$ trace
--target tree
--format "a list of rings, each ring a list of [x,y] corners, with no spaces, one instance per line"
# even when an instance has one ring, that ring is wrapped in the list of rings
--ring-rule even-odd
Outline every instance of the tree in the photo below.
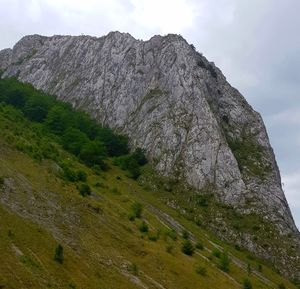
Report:
[[[192,256],[194,252],[194,247],[192,243],[188,240],[185,240],[182,245],[182,252],[187,255]]]
[[[26,103],[24,108],[24,112],[25,116],[34,121],[41,122],[45,119],[48,113],[49,108],[50,110],[51,103],[50,99],[42,95],[34,95],[30,97]]]
[[[56,134],[61,135],[69,126],[71,122],[71,118],[70,115],[66,109],[61,105],[54,105],[50,110],[45,120],[45,123],[48,128]]]
[[[142,166],[146,164],[147,162],[147,161],[144,150],[140,149],[142,148],[137,148],[132,155],[132,156],[136,161],[138,164],[138,165]]]
[[[89,140],[85,133],[81,132],[79,129],[74,128],[70,128],[66,130],[62,137],[62,143],[64,148],[72,153],[76,155],[79,155],[83,146],[89,141]]]
[[[128,141],[127,137],[121,135],[117,135],[112,132],[109,128],[102,128],[98,130],[96,139],[104,143],[107,148],[108,155],[111,156],[119,156],[124,155],[128,153]]]
[[[27,97],[28,97],[24,90],[20,89],[19,87],[8,92],[6,101],[7,103],[12,105],[18,108],[23,108],[25,104]]]
[[[63,249],[62,245],[58,244],[55,250],[54,260],[59,263],[62,264],[63,264],[64,258],[63,253]]]
[[[140,168],[137,162],[134,158],[130,157],[129,159],[128,157],[127,168],[127,169],[129,173],[129,177],[134,178],[132,179],[137,179],[140,175],[141,174],[140,169]]]
[[[100,165],[100,167],[103,163],[103,161],[107,155],[107,152],[105,147],[104,144],[98,141],[90,141],[85,143],[82,147],[79,155],[81,160],[85,163],[90,166],[96,165]]]

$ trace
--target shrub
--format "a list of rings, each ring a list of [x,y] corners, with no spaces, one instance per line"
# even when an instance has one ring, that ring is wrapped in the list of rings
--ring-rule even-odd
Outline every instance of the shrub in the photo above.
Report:
[[[116,195],[121,195],[121,193],[118,189],[118,188],[115,187],[111,189],[111,192]]]
[[[21,256],[20,257],[20,261],[24,264],[30,267],[33,267],[38,268],[41,266],[33,260],[33,259],[28,256],[23,255]]]
[[[90,185],[83,183],[85,184],[81,184],[79,187],[79,192],[81,196],[85,197],[89,195],[91,195],[91,190],[89,186]]]
[[[134,263],[132,263],[129,268],[129,270],[132,274],[137,275],[138,275],[138,270],[139,272],[138,266]]]
[[[207,207],[208,205],[208,200],[206,196],[201,195],[197,195],[196,198],[196,203],[198,206]]]
[[[200,227],[203,225],[201,220],[199,219],[198,218],[195,222],[196,225]]]
[[[0,177],[0,186],[3,185],[4,185],[4,177]]]
[[[160,232],[158,231],[154,233],[153,232],[149,234],[148,235],[148,239],[151,241],[157,241],[159,238]]]
[[[262,272],[263,268],[262,270],[262,265],[260,264],[257,265],[257,270],[260,272]]]
[[[64,180],[72,182],[76,182],[77,180],[77,173],[76,171],[71,169],[71,168],[64,164],[61,164],[62,168],[62,173],[61,171],[60,175]]]
[[[200,265],[198,267],[197,265],[195,272],[196,270],[196,273],[200,275],[205,276],[207,272],[206,268]]]
[[[252,271],[251,265],[249,262],[247,265],[247,271],[249,275],[253,272]]]
[[[172,230],[168,230],[166,233],[166,236],[170,237],[173,241],[176,241],[177,239],[177,234],[175,230],[173,229]]]
[[[221,251],[216,248],[215,247],[212,251],[212,255],[218,258],[222,257],[221,256]]]
[[[194,247],[192,243],[188,240],[185,240],[182,245],[182,248],[181,249],[183,253],[187,255],[192,256],[194,252]]]
[[[87,178],[87,176],[86,172],[82,170],[78,170],[77,173],[77,180],[80,181],[86,182]]]
[[[182,232],[182,237],[187,240],[189,239],[189,232],[185,230]]]
[[[134,212],[130,212],[128,215],[128,219],[131,221],[134,221],[136,216]]]
[[[285,285],[282,283],[281,283],[278,285],[278,289],[286,289]]]
[[[140,231],[144,233],[148,232],[149,228],[147,224],[146,224],[144,220],[140,225],[139,228]]]
[[[166,248],[166,252],[170,254],[174,253],[173,252],[174,246],[172,245],[168,245]]]
[[[248,279],[244,279],[243,282],[243,289],[252,289],[252,284],[250,280]]]
[[[63,264],[64,258],[63,253],[63,249],[62,245],[58,244],[55,250],[54,259],[57,262],[61,264]]]
[[[147,162],[146,156],[145,155],[145,151],[140,148],[137,148],[132,155],[132,159],[133,157],[139,165],[142,166],[146,164]]]
[[[147,163],[147,160],[142,149],[138,148],[130,155],[120,156],[114,159],[114,164],[120,167],[121,169],[126,170],[129,172],[129,177],[136,179],[140,176],[140,166],[141,166]]]
[[[263,162],[263,152],[262,147],[257,144],[253,141],[250,136],[243,135],[241,139],[237,139],[229,140],[228,143],[238,163],[239,168],[242,173],[246,167],[248,172],[253,175],[263,179],[266,174],[270,171],[270,164]]]
[[[203,243],[199,241],[198,241],[195,246],[197,249],[202,250],[204,249]]]
[[[136,218],[141,218],[143,209],[143,205],[142,204],[138,202],[134,202],[131,207],[133,213]]]
[[[241,251],[241,248],[238,244],[234,244],[236,245],[234,246],[237,251]]]
[[[220,269],[225,272],[229,272],[230,259],[229,258],[227,253],[226,252],[221,254],[218,266],[219,268]]]

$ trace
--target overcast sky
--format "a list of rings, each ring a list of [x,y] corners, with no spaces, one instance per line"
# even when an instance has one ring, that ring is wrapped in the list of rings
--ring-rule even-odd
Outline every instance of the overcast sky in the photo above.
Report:
[[[262,114],[273,146],[280,169],[286,195],[298,227],[300,226],[300,64],[300,38],[299,34],[300,22],[300,0],[130,0],[0,0],[0,49],[13,46],[23,36],[29,34],[40,34],[44,35],[63,34],[77,35],[82,34],[101,36],[116,30],[127,32],[140,39],[148,39],[155,34],[177,33],[182,35],[210,60],[215,62],[221,69],[231,84],[237,88],[254,108]]]

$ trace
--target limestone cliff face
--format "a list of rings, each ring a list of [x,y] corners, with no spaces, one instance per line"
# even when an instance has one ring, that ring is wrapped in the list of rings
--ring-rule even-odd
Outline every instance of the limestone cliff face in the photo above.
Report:
[[[3,77],[17,76],[19,80],[31,83],[36,87],[54,95],[78,108],[84,109],[101,123],[129,136],[132,145],[144,148],[153,165],[161,174],[184,181],[200,190],[208,185],[213,185],[220,200],[246,213],[255,211],[276,224],[283,234],[292,233],[297,231],[282,189],[280,176],[262,119],[245,100],[241,94],[228,83],[218,68],[199,53],[179,35],[155,36],[147,41],[136,40],[131,35],[113,32],[101,38],[85,36],[61,36],[45,37],[37,35],[23,37],[12,49],[7,49],[0,52],[0,68]]]

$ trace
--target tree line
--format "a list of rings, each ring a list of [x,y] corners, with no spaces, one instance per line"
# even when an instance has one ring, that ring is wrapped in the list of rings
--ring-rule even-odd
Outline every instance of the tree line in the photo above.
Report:
[[[140,175],[140,166],[146,163],[146,159],[143,151],[139,149],[130,154],[129,146],[127,137],[123,135],[114,133],[110,128],[100,125],[86,113],[82,111],[73,109],[71,105],[58,100],[54,97],[34,88],[32,85],[23,83],[14,78],[6,78],[0,80],[0,102],[13,106],[22,112],[25,117],[31,121],[42,124],[45,131],[54,134],[64,149],[78,157],[82,162],[88,166],[103,169],[108,168],[104,160],[108,157],[115,157],[115,164],[128,171],[131,177],[136,178]]]

